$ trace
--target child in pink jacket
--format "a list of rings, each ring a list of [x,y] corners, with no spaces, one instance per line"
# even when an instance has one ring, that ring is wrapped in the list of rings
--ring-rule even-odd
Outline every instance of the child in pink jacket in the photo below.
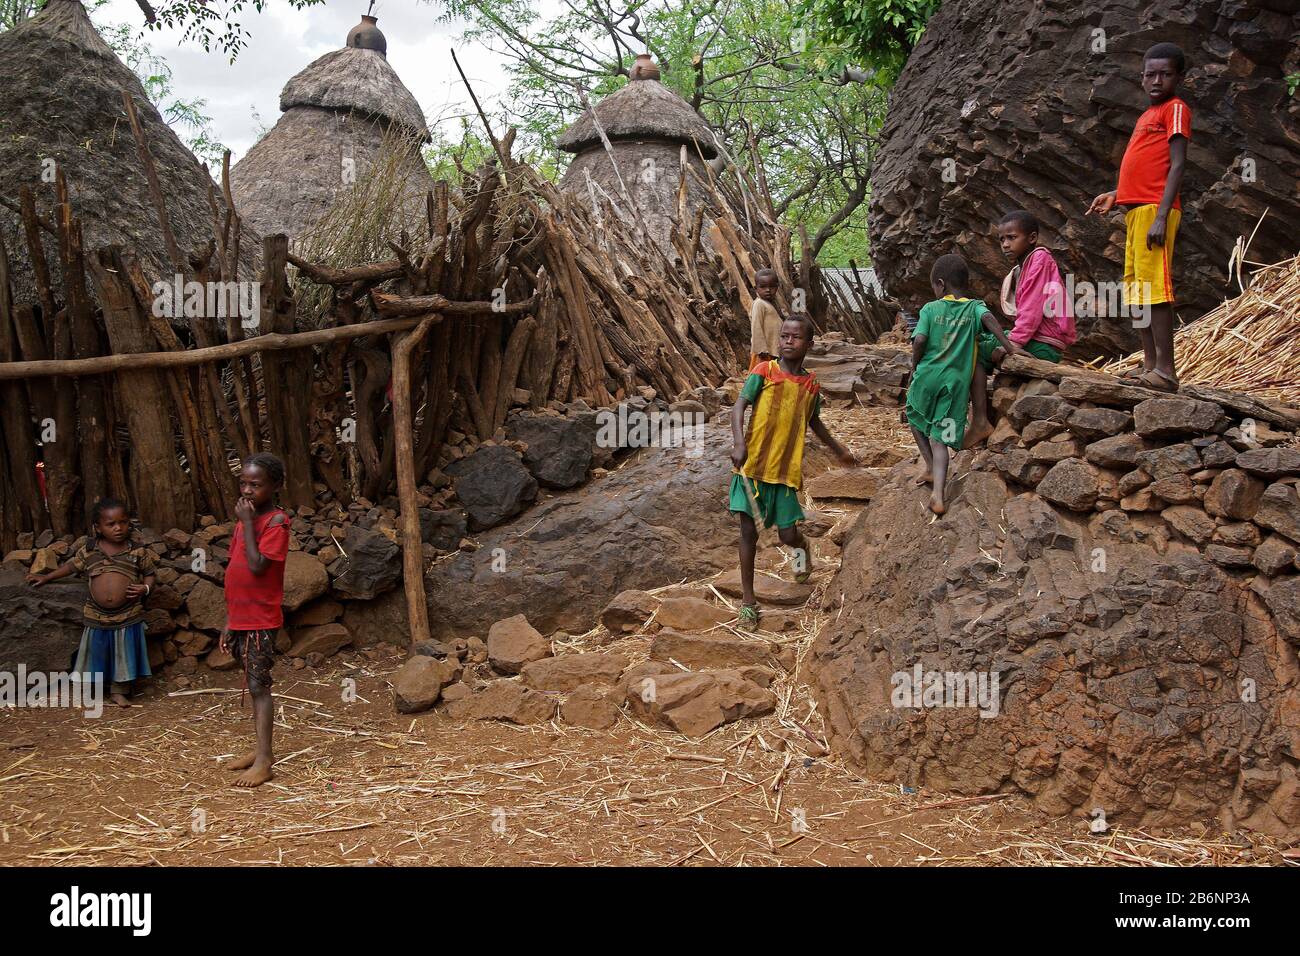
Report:
[[[999,238],[1003,252],[1016,263],[1003,282],[1001,298],[1002,311],[1015,322],[1008,338],[1016,350],[1053,363],[1059,362],[1065,349],[1074,343],[1077,336],[1071,305],[1058,267],[1050,251],[1038,243],[1039,224],[1035,216],[1025,210],[1016,210],[1003,217],[999,225]],[[987,376],[1002,360],[1005,354],[992,335],[985,333],[980,336],[973,375],[971,392],[973,411],[964,447],[971,447],[987,438],[993,431],[987,408]]]

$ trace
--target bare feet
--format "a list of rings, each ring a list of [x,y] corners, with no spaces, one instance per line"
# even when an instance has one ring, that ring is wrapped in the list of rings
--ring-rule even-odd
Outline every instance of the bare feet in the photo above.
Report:
[[[273,775],[270,762],[255,761],[252,766],[237,778],[234,782],[234,786],[244,788],[255,788],[272,779]]]
[[[990,423],[985,422],[981,424],[974,424],[970,430],[966,433],[962,447],[964,449],[970,449],[982,443],[993,433],[994,429]]]
[[[940,516],[946,512],[946,505],[941,494],[936,490],[931,496],[929,506],[930,509],[935,515]]]
[[[932,484],[933,480],[932,474],[930,469],[922,465],[922,469],[915,479],[915,484],[919,486]]]
[[[232,771],[239,770],[244,770],[252,766],[256,761],[256,752],[253,751],[242,757],[237,758],[230,761],[225,764],[224,769]]]
[[[121,693],[112,693],[110,696],[110,701],[120,707],[129,708],[131,705],[127,698]]]

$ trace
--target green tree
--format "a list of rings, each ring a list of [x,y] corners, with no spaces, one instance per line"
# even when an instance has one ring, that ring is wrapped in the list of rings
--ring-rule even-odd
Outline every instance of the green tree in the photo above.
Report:
[[[890,86],[901,70],[912,49],[919,40],[930,18],[939,8],[941,0],[798,0],[796,8],[798,15],[810,23],[819,42],[834,52],[834,65],[842,70],[854,71],[858,64],[867,65],[876,81]]]

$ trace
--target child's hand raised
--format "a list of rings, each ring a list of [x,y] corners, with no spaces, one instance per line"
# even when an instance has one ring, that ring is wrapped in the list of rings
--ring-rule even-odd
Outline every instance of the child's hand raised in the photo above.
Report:
[[[255,509],[251,501],[248,498],[240,497],[236,503],[235,508],[235,515],[238,520],[243,521],[250,521],[254,520],[256,513]]]
[[[1099,215],[1104,215],[1109,212],[1114,207],[1116,200],[1116,192],[1112,191],[1098,195],[1093,200],[1086,212],[1085,215],[1091,215],[1095,213]]]

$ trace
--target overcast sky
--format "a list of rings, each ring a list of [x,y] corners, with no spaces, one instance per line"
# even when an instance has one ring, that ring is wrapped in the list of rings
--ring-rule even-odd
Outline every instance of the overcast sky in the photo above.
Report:
[[[182,99],[203,98],[217,138],[232,150],[236,162],[257,138],[258,120],[268,129],[279,119],[279,92],[288,79],[324,53],[343,47],[347,33],[367,9],[368,0],[328,0],[325,4],[299,11],[273,0],[259,16],[249,3],[241,22],[251,36],[233,67],[219,50],[208,54],[192,42],[180,46],[178,31],[146,31],[143,38],[172,68],[174,94]],[[463,26],[436,22],[442,7],[409,0],[377,0],[374,12],[387,39],[389,61],[425,111],[430,123],[474,109],[449,54]],[[500,56],[477,44],[456,45],[457,54],[475,90],[490,113],[508,85]],[[143,24],[143,17],[135,0],[111,0],[96,16],[96,21]]]

